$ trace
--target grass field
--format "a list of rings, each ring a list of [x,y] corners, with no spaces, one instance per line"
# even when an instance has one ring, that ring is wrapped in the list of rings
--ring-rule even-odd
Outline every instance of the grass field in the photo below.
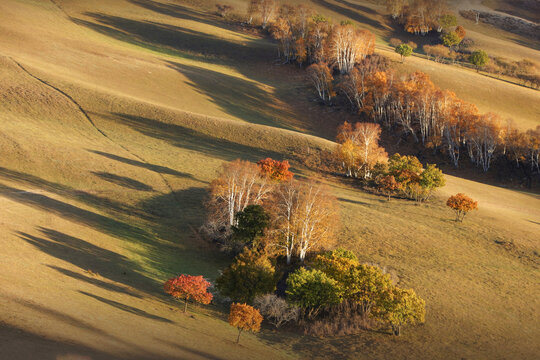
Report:
[[[270,40],[243,32],[206,11],[213,4],[209,2],[201,9],[196,1],[120,0],[74,1],[7,0],[0,2],[0,230],[2,243],[0,270],[0,359],[135,359],[357,358],[373,359],[438,358],[535,359],[539,351],[539,264],[540,196],[448,176],[447,185],[432,202],[421,206],[402,200],[391,201],[363,192],[344,179],[326,178],[339,199],[343,226],[339,240],[366,261],[376,262],[394,274],[402,286],[413,287],[427,302],[427,324],[406,330],[401,338],[370,331],[357,336],[317,339],[286,330],[280,333],[265,327],[259,335],[245,335],[240,346],[234,344],[236,330],[228,326],[225,313],[218,307],[192,307],[192,315],[182,315],[179,305],[162,295],[162,281],[177,273],[202,274],[213,280],[230,260],[196,233],[203,221],[205,190],[223,163],[238,158],[255,161],[262,158],[291,159],[296,172],[310,174],[297,159],[297,154],[332,148],[335,124],[345,120],[311,101],[300,68],[274,65],[275,49]],[[451,89],[481,107],[516,119],[525,128],[539,123],[539,92],[478,75],[469,70],[438,64],[414,57],[405,62],[404,69],[427,71],[439,86]],[[319,11],[337,19],[350,18],[375,31],[383,48],[392,29],[376,5],[351,1],[312,1]],[[443,199],[461,190],[479,200],[480,210],[457,226]],[[525,53],[533,50],[512,42]]]

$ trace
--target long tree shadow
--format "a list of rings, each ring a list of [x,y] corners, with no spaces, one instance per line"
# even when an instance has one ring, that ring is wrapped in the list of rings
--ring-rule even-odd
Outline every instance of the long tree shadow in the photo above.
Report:
[[[232,30],[231,27],[221,22],[223,19],[206,12],[198,11],[178,4],[168,3],[162,3],[151,0],[127,0],[131,3],[162,15],[165,15],[184,20],[194,21],[217,27],[227,30]]]
[[[95,175],[107,181],[120,186],[133,190],[149,192],[156,191],[152,187],[136,180],[126,177],[114,174],[107,172],[91,172]]]
[[[139,316],[153,320],[160,321],[158,322],[175,323],[168,319],[155,315],[146,312],[140,309],[121,303],[108,299],[83,291],[78,291],[82,294],[95,299],[101,302],[126,312]]]
[[[0,325],[0,337],[2,340],[2,345],[0,348],[0,358],[5,359],[34,359],[38,358],[43,360],[68,359],[82,359],[105,360],[122,359],[109,353],[104,352],[82,345],[77,344],[70,341],[53,340],[7,324]]]
[[[87,210],[78,207],[49,197],[44,195],[30,192],[0,184],[0,195],[29,206],[37,208],[75,222],[101,231],[111,236],[139,243],[150,245],[155,241],[149,233],[139,227]]]
[[[342,6],[335,4],[333,4],[325,0],[311,0],[316,4],[323,6],[332,11],[339,14],[358,22],[362,24],[366,24],[375,28],[382,30],[387,29],[378,21],[374,20],[367,16],[363,15],[358,12]],[[347,6],[352,6],[346,1],[338,1]],[[373,13],[373,12],[370,8],[368,12]],[[360,10],[359,7],[355,9]],[[362,9],[361,11],[366,11]]]
[[[126,286],[122,286],[103,281],[98,279],[94,277],[85,276],[81,274],[59,267],[52,265],[46,265],[46,266],[59,272],[69,277],[71,277],[77,280],[82,281],[101,288],[110,291],[124,294],[132,296],[138,298],[142,297]]]
[[[127,285],[140,290],[147,291],[156,287],[158,285],[153,280],[144,275],[142,269],[136,264],[124,256],[106,249],[101,248],[86,241],[49,228],[40,227],[39,230],[44,237],[40,237],[22,232],[17,233],[21,239],[31,244],[43,252],[49,255],[70,263],[78,267],[83,270],[90,270],[109,280]],[[68,273],[64,269],[60,270],[56,269],[66,274],[73,275]],[[87,279],[83,281],[97,283]]]
[[[196,151],[217,158],[229,161],[240,158],[256,161],[269,156],[276,159],[280,159],[284,156],[276,152],[257,148],[214,137],[180,125],[166,123],[145,117],[119,113],[114,113],[115,118],[135,130],[147,136],[165,141],[174,146],[185,149]]]
[[[136,215],[142,218],[146,218],[148,216],[140,211],[140,210],[105,197],[98,196],[85,191],[75,189],[69,186],[49,181],[30,174],[20,172],[0,167],[0,178],[2,178],[33,187],[60,195],[64,197],[82,202],[95,208],[109,212],[112,210],[125,215]],[[123,177],[124,182],[135,182],[135,180]],[[32,192],[25,192],[29,195]],[[20,191],[22,195],[25,191]]]
[[[224,111],[230,115],[251,123],[261,124],[281,128],[292,129],[275,119],[291,117],[292,114],[273,104],[273,95],[262,89],[255,83],[219,72],[195,66],[191,66],[170,61],[168,61],[168,66],[177,71],[190,80],[189,84],[194,90],[207,97]]]
[[[134,166],[147,169],[154,172],[169,175],[186,178],[195,179],[191,174],[178,171],[165,166],[157,165],[139,161],[108,153],[96,150],[92,150],[88,149],[88,151],[101,156],[117,161]]]
[[[234,42],[192,29],[172,25],[140,20],[136,20],[115,16],[89,12],[84,14],[93,20],[73,19],[75,23],[115,39],[151,50],[174,56],[212,63],[233,62],[268,58],[269,48]]]

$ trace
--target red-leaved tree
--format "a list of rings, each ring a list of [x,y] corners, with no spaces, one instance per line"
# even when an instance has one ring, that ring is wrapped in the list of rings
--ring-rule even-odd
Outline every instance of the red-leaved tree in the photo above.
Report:
[[[280,181],[285,181],[290,180],[293,176],[293,172],[289,171],[290,165],[287,160],[282,161],[276,160],[270,158],[266,158],[257,162],[257,166],[258,165],[262,174],[267,176],[273,180]]]
[[[211,283],[205,280],[202,275],[196,276],[182,274],[182,275],[169,279],[164,285],[164,289],[166,293],[178,299],[184,299],[184,312],[187,312],[187,305],[190,300],[204,304],[209,304],[213,298],[212,294],[208,292],[208,287],[210,287]]]

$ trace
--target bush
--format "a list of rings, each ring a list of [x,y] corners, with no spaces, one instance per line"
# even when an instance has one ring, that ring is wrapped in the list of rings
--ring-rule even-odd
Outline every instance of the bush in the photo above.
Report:
[[[289,304],[285,299],[281,298],[274,294],[265,294],[267,295],[262,295],[255,298],[254,303],[255,307],[259,309],[262,315],[277,328],[284,324],[292,321],[296,321],[299,319],[300,309],[296,306]]]
[[[341,299],[339,294],[340,292],[337,281],[329,277],[323,272],[319,270],[308,270],[305,268],[301,268],[287,277],[287,287],[286,294],[289,301],[303,309],[308,318],[311,318],[318,314],[320,310],[324,307],[340,303]]]
[[[485,66],[489,61],[489,57],[487,53],[485,51],[481,50],[475,50],[470,56],[469,60],[476,68],[478,72],[480,68],[481,68]]]
[[[275,290],[277,282],[275,268],[267,257],[245,247],[243,252],[238,255],[230,266],[224,270],[220,277],[216,281],[216,285],[221,294],[230,298],[234,301],[238,301],[248,303],[252,303],[256,296],[272,292]]]
[[[396,38],[392,38],[389,40],[389,44],[393,47],[395,48],[403,43],[402,42],[400,39]]]
[[[466,195],[462,193],[458,193],[458,194],[451,196],[447,201],[446,205],[456,212],[456,221],[462,222],[467,213],[473,210],[478,210],[478,203],[471,198]]]

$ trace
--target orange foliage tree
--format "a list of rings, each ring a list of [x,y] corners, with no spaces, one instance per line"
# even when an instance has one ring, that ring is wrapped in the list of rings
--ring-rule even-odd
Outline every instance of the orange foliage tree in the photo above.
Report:
[[[333,83],[332,85],[333,78],[332,74],[327,64],[323,63],[318,64],[314,63],[307,68],[307,73],[308,77],[316,88],[319,98],[324,102],[329,102],[335,94],[333,90]]]
[[[188,311],[187,310],[188,301],[193,301],[205,304],[209,304],[214,296],[206,290],[211,286],[211,283],[207,281],[201,276],[194,276],[183,274],[182,275],[172,278],[165,282],[164,289],[166,293],[178,299],[184,299],[184,312]]]
[[[466,195],[462,193],[458,193],[458,194],[451,196],[447,201],[446,205],[456,212],[456,221],[462,222],[467,213],[473,210],[478,210],[478,203],[471,198]]]
[[[261,324],[263,318],[259,311],[253,307],[249,305],[245,304],[235,303],[231,304],[230,313],[228,319],[229,324],[235,327],[239,330],[237,338],[235,343],[239,343],[240,336],[243,331],[259,332]]]
[[[270,158],[266,158],[257,162],[261,172],[264,176],[268,176],[270,179],[278,181],[285,181],[290,180],[293,176],[293,172],[289,171],[290,165],[287,160],[282,161],[274,160]]]

